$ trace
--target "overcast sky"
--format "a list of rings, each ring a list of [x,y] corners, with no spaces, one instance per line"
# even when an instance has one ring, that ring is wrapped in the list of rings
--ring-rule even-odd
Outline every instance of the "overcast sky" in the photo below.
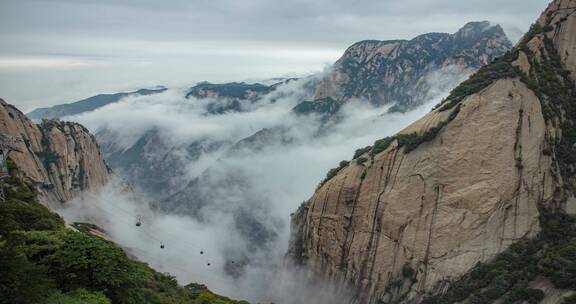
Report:
[[[345,48],[356,41],[367,39],[408,39],[425,32],[454,32],[468,21],[488,20],[502,25],[512,40],[517,39],[544,9],[548,1],[538,0],[369,0],[356,1],[336,0],[66,0],[0,0],[0,96],[25,111],[37,107],[73,101],[99,93],[127,90],[157,85],[182,86],[205,80],[213,81],[254,80],[280,76],[301,75],[321,70],[339,57]]]

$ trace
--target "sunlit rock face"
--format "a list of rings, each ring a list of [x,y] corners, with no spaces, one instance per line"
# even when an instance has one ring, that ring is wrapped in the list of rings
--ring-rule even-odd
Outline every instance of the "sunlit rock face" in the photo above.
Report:
[[[54,120],[45,120],[40,124],[35,124],[15,107],[0,99],[0,133],[17,137],[22,140],[17,142],[14,150],[9,155],[16,165],[19,171],[33,181],[40,191],[39,201],[47,205],[56,206],[80,195],[84,191],[96,190],[107,183],[111,174],[102,157],[97,143],[89,131],[79,124]]]
[[[576,165],[572,156],[576,151],[574,98],[564,98],[575,94],[574,84],[576,21],[576,0],[558,0],[553,2],[534,27],[511,53],[484,69],[456,89],[446,102],[390,139],[379,142],[369,151],[360,152],[358,157],[321,185],[309,201],[301,206],[292,217],[292,237],[289,254],[292,260],[305,266],[317,276],[354,291],[353,303],[420,303],[425,296],[440,293],[479,262],[487,261],[520,239],[533,237],[541,230],[539,207],[544,206],[574,213],[576,202],[574,197]],[[556,76],[557,89],[552,90],[541,85]],[[393,57],[396,46],[387,46],[385,53]],[[458,35],[466,36],[468,31],[461,31]]]
[[[364,99],[376,105],[395,105],[393,110],[404,111],[414,108],[438,94],[437,89],[443,80],[471,72],[493,61],[493,59],[503,54],[513,46],[500,26],[485,22],[470,22],[454,34],[438,33],[425,34],[410,40],[393,40],[387,41],[369,40],[359,42],[349,47],[341,58],[337,61],[332,69],[317,86],[315,99],[324,103],[328,97],[338,103],[345,103],[352,99]],[[451,82],[446,82],[443,86],[449,86]]]

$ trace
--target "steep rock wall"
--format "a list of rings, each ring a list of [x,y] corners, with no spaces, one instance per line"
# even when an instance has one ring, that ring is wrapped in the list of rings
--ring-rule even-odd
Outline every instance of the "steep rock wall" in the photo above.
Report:
[[[573,166],[570,155],[576,152],[567,138],[572,133],[565,126],[574,127],[572,114],[573,98],[564,99],[565,105],[553,105],[549,86],[543,94],[531,79],[544,79],[543,83],[563,83],[559,75],[551,75],[548,67],[558,53],[564,70],[574,71],[574,39],[576,32],[574,25],[576,0],[556,0],[549,8],[533,29],[509,56],[517,56],[511,66],[498,62],[481,74],[490,84],[485,86],[481,80],[467,82],[453,92],[451,99],[389,140],[385,149],[376,153],[366,152],[321,185],[309,202],[300,207],[292,217],[293,235],[289,253],[293,260],[306,265],[311,272],[338,285],[353,289],[353,303],[418,303],[428,294],[440,293],[479,262],[488,261],[520,239],[535,237],[540,230],[539,206],[559,207],[569,212],[575,210]]]
[[[0,98],[0,133],[20,137],[22,140],[16,144],[16,149],[8,155],[14,161],[21,173],[25,175],[35,183],[40,191],[40,200],[43,204],[54,206],[67,201],[79,195],[86,190],[95,190],[104,185],[109,180],[111,172],[104,162],[97,144],[94,138],[89,131],[79,124],[54,120],[45,120],[40,125],[35,124],[16,108]]]

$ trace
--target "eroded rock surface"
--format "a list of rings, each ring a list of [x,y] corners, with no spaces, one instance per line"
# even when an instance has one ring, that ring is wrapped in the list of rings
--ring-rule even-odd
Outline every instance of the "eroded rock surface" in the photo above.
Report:
[[[574,165],[569,155],[576,152],[576,146],[572,147],[574,126],[573,99],[554,99],[548,87],[541,91],[547,77],[558,77],[558,91],[568,86],[573,91],[574,76],[562,80],[562,70],[574,71],[574,38],[576,34],[576,0],[556,0],[545,13],[538,24],[506,58],[513,58],[507,67],[505,58],[493,65],[473,81],[466,82],[453,92],[451,99],[389,140],[380,152],[374,147],[361,155],[320,186],[309,202],[302,205],[292,217],[293,235],[289,251],[293,260],[306,266],[313,274],[353,290],[353,303],[419,303],[428,295],[442,292],[479,262],[487,261],[520,239],[535,237],[541,228],[539,206],[552,206],[572,212],[574,208]],[[560,54],[561,61],[555,62],[555,54]],[[544,79],[536,85],[531,79]]]
[[[40,124],[35,124],[15,107],[0,99],[0,133],[19,137],[23,140],[17,143],[16,150],[10,153],[10,157],[15,163],[20,171],[35,183],[40,191],[39,200],[46,205],[55,206],[76,197],[86,190],[95,190],[106,184],[111,174],[102,157],[98,146],[93,136],[80,124],[55,120],[45,120]]]

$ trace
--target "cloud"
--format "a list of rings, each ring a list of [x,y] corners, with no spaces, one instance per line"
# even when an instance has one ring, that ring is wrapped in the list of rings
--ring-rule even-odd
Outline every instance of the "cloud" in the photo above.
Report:
[[[328,62],[332,62],[351,44],[364,39],[409,39],[425,32],[454,32],[469,21],[486,20],[502,24],[513,40],[517,40],[547,5],[541,0],[479,1],[436,0],[416,1],[367,0],[357,3],[343,0],[287,1],[248,0],[244,1],[221,0],[115,1],[32,0],[28,1],[4,0],[0,2],[0,58],[5,61],[11,57],[30,58],[63,58],[61,60],[97,60],[105,65],[76,67],[72,70],[56,66],[49,71],[45,65],[36,69],[16,70],[0,70],[0,89],[5,99],[27,110],[37,107],[78,100],[97,93],[127,90],[152,85],[178,86],[204,80],[220,82],[247,79],[262,79],[290,73],[304,74],[319,70]]]
[[[289,234],[289,216],[301,203],[309,198],[328,170],[344,159],[350,160],[355,149],[371,144],[376,140],[395,133],[426,113],[459,79],[451,68],[430,76],[427,81],[437,89],[438,94],[422,107],[406,113],[387,113],[387,108],[376,108],[360,100],[354,100],[343,107],[336,123],[325,124],[319,117],[297,116],[291,113],[292,106],[310,97],[307,85],[311,79],[289,82],[257,101],[244,103],[244,111],[217,115],[205,115],[208,103],[226,102],[220,99],[184,99],[185,89],[172,89],[156,95],[131,97],[93,112],[71,118],[84,124],[93,131],[104,128],[115,134],[108,139],[127,148],[148,130],[157,129],[167,146],[184,147],[198,140],[224,141],[234,143],[265,128],[272,130],[262,146],[248,145],[248,149],[226,150],[232,145],[205,154],[200,160],[181,159],[189,174],[179,177],[187,181],[201,176],[197,191],[188,196],[181,209],[166,214],[150,208],[147,200],[137,193],[124,193],[118,182],[114,182],[100,192],[87,195],[60,211],[68,221],[90,221],[104,227],[112,238],[130,253],[159,270],[175,274],[181,283],[200,282],[223,294],[256,302],[294,303],[337,303],[338,299],[346,303],[346,297],[336,292],[330,283],[312,280],[308,271],[286,264],[284,257],[287,250]],[[140,228],[134,224],[140,218],[143,224]],[[197,211],[195,216],[188,216],[193,209]],[[206,198],[208,203],[198,203]]]

